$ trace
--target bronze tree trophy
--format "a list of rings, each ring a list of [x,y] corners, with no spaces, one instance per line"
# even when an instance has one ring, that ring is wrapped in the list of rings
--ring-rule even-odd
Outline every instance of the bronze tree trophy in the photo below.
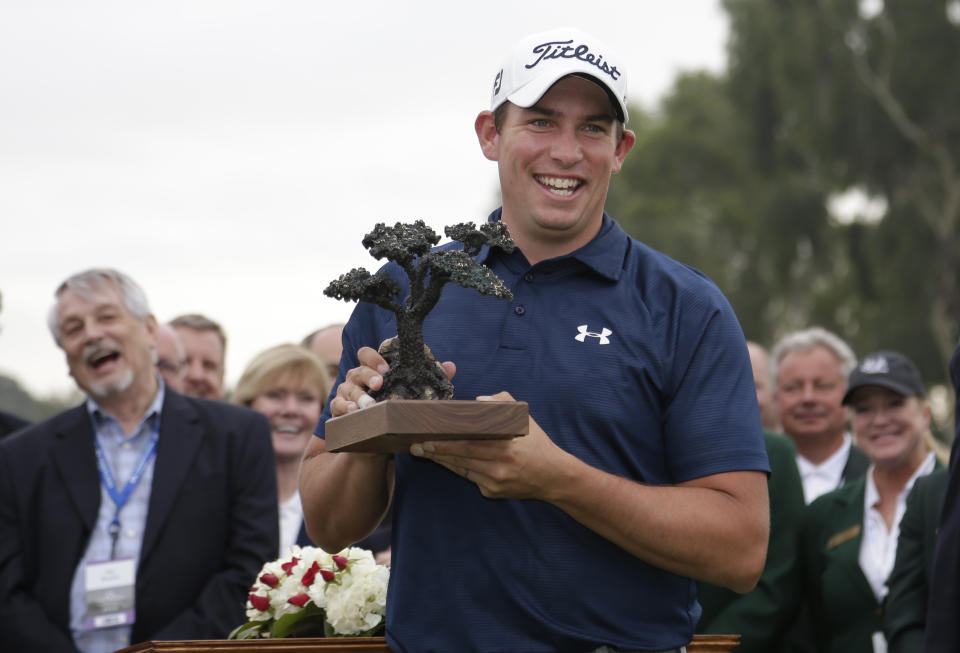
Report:
[[[380,389],[369,393],[378,402],[369,407],[326,421],[325,432],[328,451],[406,452],[413,442],[446,439],[504,439],[526,434],[528,429],[528,408],[526,402],[486,402],[453,400],[453,385],[425,342],[422,330],[424,319],[440,298],[443,287],[450,282],[502,299],[512,299],[512,294],[500,278],[474,259],[483,246],[495,247],[510,253],[515,247],[505,225],[500,221],[483,223],[478,229],[473,223],[462,223],[444,228],[448,237],[463,244],[463,250],[432,249],[440,240],[439,236],[421,220],[410,224],[397,223],[392,227],[380,222],[361,242],[374,258],[391,260],[404,270],[409,281],[409,295],[403,298],[400,284],[382,270],[373,276],[364,268],[355,268],[329,284],[323,294],[338,299],[369,302],[393,312],[397,323],[397,336],[382,342],[378,350],[390,366]]]

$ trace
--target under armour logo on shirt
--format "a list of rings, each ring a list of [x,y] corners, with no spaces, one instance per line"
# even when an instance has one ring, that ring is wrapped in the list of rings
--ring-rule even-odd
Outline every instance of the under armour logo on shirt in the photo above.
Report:
[[[575,339],[580,342],[585,342],[587,337],[599,339],[599,345],[604,345],[609,344],[610,341],[608,337],[613,333],[610,329],[602,328],[600,333],[588,331],[588,325],[584,324],[577,327],[579,334],[575,336]]]
[[[882,374],[889,373],[889,369],[887,359],[883,356],[872,356],[863,360],[859,369],[864,373],[869,374]]]

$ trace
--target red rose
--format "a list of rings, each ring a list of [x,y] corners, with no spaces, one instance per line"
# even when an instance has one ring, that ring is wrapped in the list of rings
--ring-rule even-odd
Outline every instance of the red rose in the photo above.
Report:
[[[251,603],[255,609],[262,611],[267,611],[270,605],[269,597],[252,594],[250,594],[248,598]]]
[[[308,587],[312,585],[315,579],[315,574],[320,570],[320,566],[316,560],[313,564],[304,574],[301,581],[303,585]]]
[[[322,577],[326,582],[330,582],[334,580],[336,576],[334,572],[326,569],[320,569],[320,573]]]
[[[288,599],[289,603],[301,608],[311,599],[306,593],[302,593],[294,596]]]
[[[281,564],[282,569],[288,574],[286,575],[292,575],[292,569],[296,566],[299,561],[298,557],[293,557],[289,562]]]
[[[258,579],[262,582],[272,588],[274,588],[278,585],[279,581],[278,577],[276,575],[269,573],[265,573]]]
[[[338,569],[342,570],[346,568],[348,564],[348,559],[342,556],[334,555],[332,558],[338,568]]]

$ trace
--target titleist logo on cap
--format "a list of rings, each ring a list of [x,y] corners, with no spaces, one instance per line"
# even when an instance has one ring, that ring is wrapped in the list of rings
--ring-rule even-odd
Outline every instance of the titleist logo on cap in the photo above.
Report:
[[[577,59],[595,66],[601,71],[609,75],[613,80],[617,80],[621,74],[617,67],[610,65],[603,59],[603,55],[591,53],[588,45],[584,44],[572,46],[573,39],[562,41],[550,41],[534,46],[531,53],[538,56],[533,62],[525,65],[526,69],[531,69],[538,65],[541,61],[560,58]]]

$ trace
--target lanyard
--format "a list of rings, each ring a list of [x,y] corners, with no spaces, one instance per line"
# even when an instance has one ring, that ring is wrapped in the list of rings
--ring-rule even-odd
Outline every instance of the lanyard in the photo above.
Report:
[[[111,559],[115,559],[120,528],[119,513],[140,481],[149,463],[156,451],[158,436],[158,430],[154,429],[138,462],[122,490],[118,489],[104,451],[98,437],[94,438],[99,473],[104,486],[116,506],[115,514],[108,528],[108,532],[111,537]]]

